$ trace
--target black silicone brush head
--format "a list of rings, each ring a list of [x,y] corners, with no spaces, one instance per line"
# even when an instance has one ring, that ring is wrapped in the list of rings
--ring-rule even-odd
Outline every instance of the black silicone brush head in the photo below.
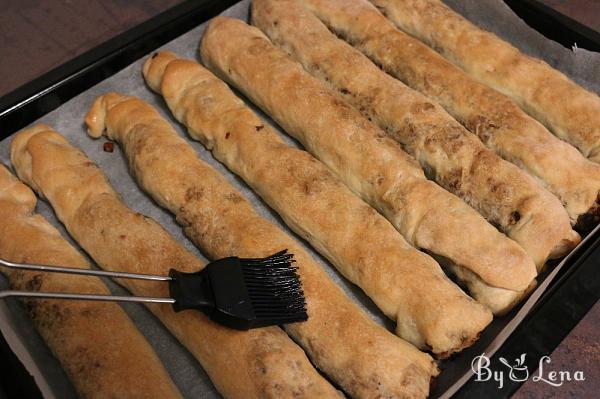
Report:
[[[186,309],[198,309],[210,316],[213,320],[231,328],[246,330],[247,329],[303,321],[307,320],[306,305],[301,283],[294,262],[293,255],[284,250],[266,258],[248,259],[233,257],[225,258],[211,263],[199,273],[183,273],[172,270],[170,275],[173,279],[170,285],[171,297],[175,299],[174,309],[178,311]]]
[[[297,272],[297,268],[294,264],[293,254],[289,254],[284,250],[267,258],[259,259],[239,259],[246,287],[254,313],[257,326],[276,325],[307,320],[306,305],[301,283]]]

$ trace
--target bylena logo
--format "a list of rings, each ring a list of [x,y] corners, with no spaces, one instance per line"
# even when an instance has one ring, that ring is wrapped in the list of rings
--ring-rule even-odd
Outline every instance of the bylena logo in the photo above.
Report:
[[[488,381],[492,380],[498,383],[498,390],[504,387],[505,378],[517,382],[523,382],[529,379],[530,375],[527,365],[525,364],[526,354],[523,354],[511,363],[501,356],[498,360],[507,368],[508,374],[503,370],[491,370],[490,365],[490,360],[485,354],[481,354],[473,359],[471,365],[472,369],[476,376],[475,381]],[[567,371],[547,371],[547,367],[551,362],[550,356],[543,356],[539,362],[537,371],[531,380],[534,382],[542,382],[557,387],[561,386],[565,383],[574,381],[576,382],[585,381],[585,377],[583,371],[577,371],[573,372]]]
[[[510,364],[505,358],[501,357],[499,359],[501,363],[508,367],[510,371],[509,373],[509,377],[512,381],[521,382],[526,381],[529,377],[529,372],[527,366],[525,366],[525,359],[526,355],[524,352],[520,357],[516,359],[514,366]]]

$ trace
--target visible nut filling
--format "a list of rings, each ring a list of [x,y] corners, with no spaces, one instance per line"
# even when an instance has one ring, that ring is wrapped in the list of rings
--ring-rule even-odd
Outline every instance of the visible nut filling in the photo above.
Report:
[[[519,212],[517,211],[513,211],[510,216],[509,223],[511,225],[518,223],[521,218],[521,216]]]
[[[114,143],[110,142],[105,142],[103,145],[103,151],[106,152],[112,153],[114,150]]]

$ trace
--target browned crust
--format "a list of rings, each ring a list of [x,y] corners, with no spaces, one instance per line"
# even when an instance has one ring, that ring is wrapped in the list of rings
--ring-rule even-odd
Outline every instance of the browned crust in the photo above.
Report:
[[[600,222],[600,194],[599,194],[594,204],[586,213],[579,216],[576,223],[574,227],[580,234],[585,235],[593,230]]]
[[[541,60],[528,56],[495,35],[476,26],[455,12],[438,0],[371,0],[405,31],[429,44],[476,79],[511,97],[530,114],[543,123],[559,137],[580,149],[585,156],[596,162],[600,162],[600,96],[578,85],[562,73]]]
[[[169,107],[180,122],[186,125],[191,136],[204,143],[211,143],[209,148],[217,159],[242,178],[272,207],[279,213],[287,224],[332,262],[341,273],[364,290],[383,312],[398,323],[397,334],[420,348],[431,347],[434,353],[452,350],[456,344],[461,345],[458,335],[474,336],[491,321],[491,314],[484,307],[477,304],[450,282],[433,259],[409,245],[386,219],[352,193],[320,162],[305,152],[286,145],[276,132],[266,125],[257,135],[256,127],[264,123],[220,80],[196,62],[173,58],[175,54],[162,52],[145,63],[144,75],[152,87],[159,87]],[[131,99],[114,107],[125,108],[141,101]],[[427,328],[433,324],[437,328]]]
[[[159,398],[181,398],[180,394],[152,348],[118,304],[84,301],[26,300],[25,305],[36,328],[63,367],[80,397]],[[30,189],[16,179],[5,167],[0,165],[0,258],[10,261],[88,269],[90,265],[80,253],[73,247],[42,216],[33,214],[37,200]],[[106,294],[111,294],[101,279],[86,277],[0,268],[7,276],[12,289],[30,291]]]
[[[577,230],[581,230],[580,216],[589,222],[590,208],[593,208],[600,188],[600,165],[588,160],[572,146],[556,137],[537,121],[527,115],[515,103],[492,88],[503,90],[503,81],[524,78],[521,89],[526,92],[538,92],[531,87],[539,84],[535,79],[541,77],[532,71],[544,64],[521,54],[517,50],[494,35],[478,28],[436,0],[371,0],[380,10],[402,29],[432,45],[451,61],[461,66],[462,70],[441,59],[438,54],[430,50],[429,60],[440,61],[436,63],[428,62],[427,71],[411,67],[414,78],[403,77],[412,85],[425,74],[432,80],[440,80],[447,83],[437,96],[433,87],[423,87],[424,93],[438,100],[447,108],[490,148],[503,157],[537,177],[544,186],[561,200]],[[520,73],[509,70],[513,67],[495,61],[513,57]],[[489,79],[499,79],[490,87],[474,82],[480,76],[485,83],[490,84]],[[553,91],[552,84],[543,80],[544,90]],[[467,108],[462,106],[459,102],[471,99]],[[552,100],[553,107],[558,101]]]
[[[12,140],[11,159],[19,176],[49,200],[59,218],[73,237],[105,270],[165,275],[174,267],[181,271],[192,272],[202,269],[203,263],[176,241],[157,222],[126,207],[99,168],[62,136],[47,126],[39,125],[19,132]],[[256,329],[245,332],[230,329],[212,322],[200,312],[191,311],[175,313],[169,305],[148,305],[150,309],[191,353],[199,360],[220,393],[226,398],[290,398],[339,397],[338,393],[312,366],[303,351],[278,327]],[[134,280],[121,280],[124,285],[137,296],[168,297],[168,285]]]
[[[308,150],[329,166],[351,189],[387,217],[411,244],[447,258],[460,265],[509,259],[509,264],[525,262],[527,274],[516,290],[525,289],[536,274],[535,268],[521,248],[486,222],[481,216],[461,200],[425,178],[418,165],[379,129],[361,116],[359,112],[344,102],[328,88],[305,72],[302,67],[276,48],[256,29],[248,26],[239,20],[215,18],[206,32],[201,45],[201,51],[205,63],[222,77],[233,84],[267,112],[289,133],[302,142]],[[509,272],[501,267],[498,272]]]
[[[366,0],[300,0],[333,30],[360,50],[391,74],[443,104],[452,116],[463,115],[459,120],[469,120],[462,113],[471,115],[478,103],[491,105],[493,112],[502,115],[512,106],[518,109],[509,99],[479,83],[466,77],[461,71],[422,43],[401,32]],[[519,243],[533,259],[540,269],[546,259],[565,254],[579,242],[580,238],[576,232],[571,229],[569,217],[556,197],[533,184],[528,184],[528,192],[514,189],[492,180],[487,188],[492,194],[479,196],[480,202],[476,203],[466,193],[462,193],[463,187],[453,187],[451,178],[444,184],[481,212],[491,223],[495,223],[511,238]],[[486,151],[473,152],[472,164],[467,170],[457,169],[456,174],[473,173],[475,179],[485,183],[489,168],[498,169],[491,154]],[[451,153],[463,146],[454,146]],[[515,211],[522,217],[514,219]],[[455,140],[455,144],[459,144],[461,140]],[[482,183],[481,188],[487,187]]]
[[[537,286],[537,281],[533,280],[529,286],[523,291],[509,294],[513,299],[513,303],[507,306],[495,313],[496,316],[503,316],[509,312],[513,307],[520,302],[530,294]],[[459,350],[470,347],[475,341],[479,339],[479,336],[469,338],[465,338],[463,343],[464,347],[457,349]],[[446,359],[453,355],[451,351],[437,355],[439,359]],[[453,271],[448,271],[451,273]]]
[[[418,160],[424,168],[431,169],[440,182],[448,181],[450,185],[467,187],[465,193],[472,192],[482,181],[485,188],[480,194],[487,200],[496,198],[485,190],[495,185],[511,191],[528,191],[528,185],[523,183],[522,172],[496,157],[490,158],[494,165],[484,164],[486,170],[495,170],[493,179],[484,170],[483,179],[476,179],[477,175],[466,173],[453,173],[458,168],[469,169],[471,153],[485,151],[480,141],[444,111],[440,106],[383,72],[356,49],[336,37],[313,15],[294,0],[254,0],[252,12],[253,23],[260,28],[280,47],[290,54],[303,65],[305,69],[342,95],[365,115],[374,121]],[[535,269],[532,261],[522,250],[522,256],[508,257],[501,253],[487,261],[475,256],[470,263],[462,259],[455,259],[490,285],[510,289],[521,289],[531,282],[531,272]],[[518,173],[506,172],[507,166]],[[498,270],[511,270],[507,273],[499,273]],[[446,171],[450,172],[451,179],[447,178]]]
[[[142,101],[112,93],[99,98],[95,103],[87,118],[93,135],[98,136],[106,128],[106,134],[119,141],[139,184],[163,206],[173,212],[189,238],[211,258],[216,259],[233,254],[245,257],[262,257],[284,248],[293,253],[298,265],[306,300],[309,317],[308,322],[286,325],[285,329],[307,352],[315,364],[351,395],[359,397],[388,396],[424,397],[431,377],[438,372],[431,358],[370,320],[355,304],[350,301],[299,243],[259,215],[250,203],[224,177],[198,158],[192,147],[174,131],[173,127],[152,108]],[[269,134],[269,129],[254,117],[249,128],[251,134],[261,136]],[[213,81],[201,78],[191,90],[200,90],[203,85],[212,86],[212,94],[219,96]],[[232,122],[241,109],[235,106],[229,109]],[[229,129],[230,139],[240,132],[236,129]],[[172,84],[184,85],[184,80],[175,79]],[[191,110],[197,119],[203,116],[195,110]],[[183,73],[187,64],[177,72]],[[182,101],[194,101],[188,97]],[[218,101],[213,96],[210,101]]]
[[[301,63],[307,71],[324,81],[402,145],[404,149],[416,158],[438,183],[479,208],[490,202],[492,208],[506,209],[500,216],[509,219],[518,210],[519,198],[535,196],[538,203],[543,201],[538,183],[559,198],[567,211],[573,225],[579,216],[586,213],[595,200],[600,188],[600,166],[588,160],[573,147],[557,138],[536,121],[529,117],[507,98],[480,84],[447,62],[432,63],[412,60],[402,64],[410,70],[401,76],[414,86],[427,75],[447,80],[444,90],[451,96],[437,95],[432,87],[423,91],[434,100],[438,100],[471,130],[471,134],[438,104],[385,73],[360,52],[345,42],[336,38],[319,20],[295,0],[258,0],[253,3],[252,22],[263,30],[272,41]],[[461,102],[463,93],[471,93],[473,100],[465,107],[453,107],[451,101]],[[499,156],[476,156],[481,152],[485,152],[484,144]],[[391,8],[398,2],[380,1]],[[430,50],[430,58],[442,58]],[[553,206],[561,208],[555,199]],[[536,179],[528,178],[524,171]],[[505,192],[517,193],[509,196]]]

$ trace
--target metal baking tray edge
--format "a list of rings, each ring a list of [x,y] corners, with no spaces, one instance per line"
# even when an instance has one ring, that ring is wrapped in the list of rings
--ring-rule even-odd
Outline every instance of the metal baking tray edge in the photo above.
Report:
[[[98,46],[0,98],[0,140],[9,136],[104,79],[116,73],[144,55],[213,17],[238,2],[240,0],[187,0]],[[541,357],[551,353],[586,314],[600,297],[600,279],[596,270],[600,262],[600,229],[596,228],[567,260],[547,289],[539,298],[534,306],[490,359],[490,370],[500,371],[499,357],[514,359],[527,352],[525,364],[530,370],[535,370]],[[467,381],[463,381],[452,390],[455,397],[487,397],[494,398],[509,397],[524,383],[508,380],[500,390],[495,381],[476,381],[474,376]],[[26,371],[12,366],[13,378],[4,377],[0,382],[0,398],[3,398],[2,383],[10,382],[15,385],[28,386],[32,380]],[[0,339],[0,355],[12,355],[4,340]],[[20,391],[19,397],[40,397],[34,390]],[[448,392],[436,391],[434,382],[432,396],[448,396]],[[571,31],[565,20],[559,20],[559,28]],[[520,307],[503,317],[512,318],[519,311]],[[557,30],[556,19],[551,29]],[[534,26],[543,33],[543,27]],[[600,40],[593,44],[600,46]]]

